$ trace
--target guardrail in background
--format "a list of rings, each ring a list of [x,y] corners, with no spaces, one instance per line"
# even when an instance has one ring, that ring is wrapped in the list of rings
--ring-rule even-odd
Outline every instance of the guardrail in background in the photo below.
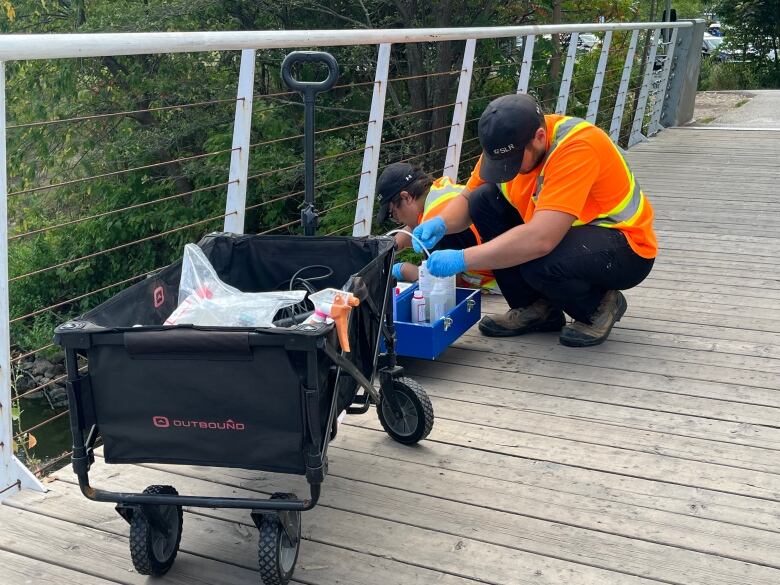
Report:
[[[475,129],[479,114],[488,101],[506,93],[471,96],[474,76],[492,77],[507,69],[507,62],[474,67],[480,40],[509,37],[515,57],[516,91],[536,93],[546,111],[578,114],[608,130],[613,140],[628,147],[661,130],[663,121],[678,124],[691,114],[700,54],[698,47],[704,22],[591,24],[453,29],[104,34],[76,35],[6,35],[0,39],[0,425],[0,499],[22,487],[44,489],[37,477],[69,456],[67,450],[46,460],[33,473],[14,456],[12,445],[26,442],[35,430],[65,422],[66,409],[32,425],[15,428],[11,418],[25,398],[61,385],[63,376],[53,375],[18,392],[11,371],[37,354],[52,348],[51,343],[11,355],[10,327],[55,311],[64,322],[73,303],[100,297],[157,271],[153,265],[139,274],[55,301],[10,318],[9,286],[64,269],[75,269],[87,262],[126,253],[139,245],[154,245],[172,235],[195,233],[221,225],[225,231],[244,232],[247,213],[284,201],[302,199],[303,190],[254,193],[253,183],[299,170],[304,162],[250,173],[250,157],[262,156],[263,149],[287,141],[302,141],[302,133],[252,143],[252,114],[293,105],[294,92],[254,94],[257,51],[261,49],[367,45],[378,46],[372,81],[350,84],[349,91],[372,90],[370,111],[340,111],[368,117],[360,121],[317,130],[317,136],[365,133],[365,141],[349,143],[340,152],[316,158],[319,165],[337,164],[348,167],[354,159],[354,173],[316,185],[321,194],[336,185],[355,184],[356,198],[331,204],[319,217],[354,205],[354,219],[346,225],[332,226],[322,233],[364,235],[371,233],[376,179],[382,163],[443,159],[443,166],[434,170],[457,180],[461,166],[476,160],[481,152]],[[237,95],[186,104],[78,116],[6,126],[4,61],[232,50],[241,50]],[[8,192],[5,133],[34,128],[50,128],[195,108],[235,105],[231,148],[104,172]],[[47,225],[9,235],[8,203],[49,191],[99,180],[113,180],[196,161],[207,161],[231,154],[224,181]],[[123,217],[139,210],[209,195],[226,188],[224,212],[44,266],[9,276],[9,245],[88,222]],[[465,40],[463,59],[460,69],[393,78],[389,75],[392,44]],[[439,104],[408,111],[385,112],[390,84],[447,75],[458,78],[456,94]],[[534,78],[549,69],[548,57],[534,57],[535,51],[552,34],[569,35],[560,78],[534,85]],[[433,112],[450,117],[451,123],[385,140],[385,127],[397,125],[410,117]],[[586,33],[604,33],[597,46],[585,47],[599,54],[592,81],[582,86],[577,74],[583,51],[580,36]],[[414,154],[416,140],[449,129],[445,145]],[[294,229],[301,221],[297,218],[257,229],[262,234]],[[668,43],[662,41],[661,30],[671,30]]]

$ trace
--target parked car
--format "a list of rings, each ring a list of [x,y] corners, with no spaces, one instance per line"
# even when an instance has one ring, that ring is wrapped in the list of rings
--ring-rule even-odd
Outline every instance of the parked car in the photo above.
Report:
[[[720,50],[724,40],[722,36],[716,36],[706,33],[704,35],[702,47],[702,57],[713,57],[719,61],[725,61],[730,60],[728,51]]]
[[[577,46],[578,50],[586,51],[590,51],[595,49],[602,43],[598,36],[592,33],[580,33],[578,36]]]

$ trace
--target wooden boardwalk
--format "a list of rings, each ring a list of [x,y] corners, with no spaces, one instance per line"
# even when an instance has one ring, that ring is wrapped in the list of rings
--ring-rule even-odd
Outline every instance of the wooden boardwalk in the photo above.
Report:
[[[472,330],[436,363],[408,362],[408,371],[428,389],[438,418],[429,440],[413,449],[393,443],[381,430],[374,413],[349,419],[331,446],[331,465],[320,506],[303,515],[304,537],[295,582],[313,585],[467,585],[476,583],[554,585],[678,584],[683,585],[777,585],[780,581],[780,194],[780,133],[672,129],[633,149],[628,157],[655,207],[662,251],[649,280],[627,294],[629,310],[607,343],[594,349],[566,349],[550,334],[503,340],[487,339]],[[109,504],[94,504],[80,495],[69,467],[59,472],[47,495],[25,491],[0,505],[0,583],[56,584],[145,583],[147,579],[133,572],[128,549],[128,527]],[[181,552],[169,575],[155,582],[169,584],[256,584],[256,531],[246,511],[200,510],[186,512]],[[289,479],[242,471],[158,466],[97,466],[92,475],[94,486],[135,489],[157,483],[171,483],[184,493],[232,495],[272,492],[289,485]],[[486,312],[504,311],[502,299],[486,299]]]

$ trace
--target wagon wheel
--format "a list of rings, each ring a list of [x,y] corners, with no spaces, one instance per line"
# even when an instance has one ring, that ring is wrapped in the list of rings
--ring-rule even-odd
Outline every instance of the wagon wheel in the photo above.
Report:
[[[170,569],[174,562],[178,551],[181,538],[183,520],[182,507],[178,505],[142,505],[133,513],[130,525],[130,549],[132,561],[136,571],[144,575],[162,576]],[[142,493],[156,495],[160,494],[171,495],[179,495],[173,486],[153,485],[146,488]]]
[[[299,552],[301,529],[301,516],[300,511],[278,511],[280,512],[263,514],[259,523],[259,538],[258,557],[261,580],[262,585],[286,585],[292,577]],[[270,499],[297,499],[296,494],[274,493]]]
[[[380,403],[377,409],[380,422],[384,430],[395,440],[404,444],[414,444],[426,438],[432,429],[434,421],[433,407],[429,398],[420,384],[408,377],[393,379],[392,396],[388,396],[388,390],[383,390]]]

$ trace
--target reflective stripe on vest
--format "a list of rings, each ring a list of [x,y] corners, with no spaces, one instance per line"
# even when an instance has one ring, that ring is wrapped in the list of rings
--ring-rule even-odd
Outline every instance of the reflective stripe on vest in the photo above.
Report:
[[[458,196],[463,190],[463,186],[453,184],[446,176],[431,185],[427,196],[424,205],[423,217],[427,219],[428,212],[434,208]],[[440,182],[441,186],[437,186]]]
[[[438,209],[445,203],[457,197],[463,190],[465,186],[453,184],[448,177],[443,177],[433,183],[425,200],[424,209],[422,219],[424,221],[430,218],[430,213]],[[489,271],[474,270],[461,273],[461,278],[472,286],[487,289],[493,289],[497,287],[493,274]],[[473,223],[469,228],[474,235],[477,245],[481,245],[482,239]]]
[[[612,209],[587,222],[576,220],[572,223],[573,227],[585,225],[593,225],[601,227],[614,228],[632,225],[643,212],[645,203],[645,197],[639,185],[629,167],[620,148],[612,142],[624,169],[629,182],[629,188],[619,204]],[[592,125],[580,118],[566,117],[558,121],[553,129],[551,145],[542,162],[542,168],[537,179],[537,185],[531,200],[536,204],[544,183],[544,174],[551,155],[563,142],[581,130]],[[504,183],[499,185],[501,191],[510,203],[508,184]]]
[[[581,130],[591,126],[591,124],[579,118],[571,117],[564,117],[556,123],[553,129],[551,145],[541,162],[542,168],[537,178],[537,183],[536,188],[532,197],[534,204],[536,204],[543,185],[546,167],[551,156],[558,147],[566,140]]]

